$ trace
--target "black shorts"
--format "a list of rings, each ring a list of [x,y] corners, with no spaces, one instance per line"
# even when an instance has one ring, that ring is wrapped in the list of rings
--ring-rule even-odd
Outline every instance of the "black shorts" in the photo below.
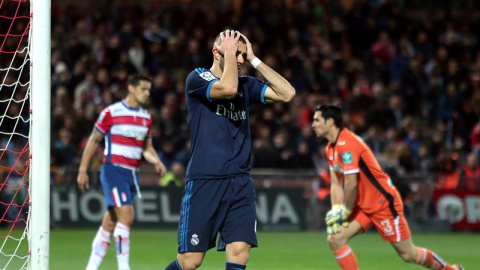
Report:
[[[256,194],[253,181],[249,175],[219,179],[210,179],[188,180],[186,185],[182,202],[181,212],[181,216],[178,229],[178,253],[191,252],[205,252],[215,246],[215,241],[218,233],[220,233],[217,250],[224,251],[227,244],[238,241],[248,243],[254,247],[258,247],[256,233]]]

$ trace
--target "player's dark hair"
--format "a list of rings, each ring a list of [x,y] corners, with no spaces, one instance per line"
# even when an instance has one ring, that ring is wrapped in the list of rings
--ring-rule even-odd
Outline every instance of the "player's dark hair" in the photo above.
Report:
[[[145,81],[151,83],[152,83],[152,79],[150,77],[138,74],[132,74],[134,75],[130,75],[127,80],[127,85],[131,85],[135,87],[137,87],[141,81]]]
[[[333,119],[334,123],[336,127],[341,128],[343,127],[343,115],[341,107],[334,105],[330,104],[326,104],[324,105],[318,105],[316,109],[316,111],[320,111],[322,113],[322,117],[326,120],[331,119],[329,118]]]
[[[221,32],[216,36],[215,41],[217,43],[220,45],[222,44],[222,40],[221,39],[220,34],[225,32],[227,30],[225,30]],[[245,43],[246,45],[246,40],[242,37],[244,36],[240,36],[239,41]]]

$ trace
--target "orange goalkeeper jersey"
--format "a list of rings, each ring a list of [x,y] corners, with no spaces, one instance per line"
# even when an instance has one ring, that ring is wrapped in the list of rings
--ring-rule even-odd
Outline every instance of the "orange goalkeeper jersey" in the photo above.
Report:
[[[362,139],[348,129],[341,129],[335,142],[327,144],[326,151],[330,169],[335,172],[338,179],[343,187],[345,179],[345,175],[352,174],[358,174],[358,180],[356,200],[355,204],[364,212],[368,214],[372,214],[377,211],[389,207],[394,218],[398,215],[394,205],[395,200],[401,200],[401,199],[396,189],[393,185],[389,177],[381,168],[369,147],[364,143]]]

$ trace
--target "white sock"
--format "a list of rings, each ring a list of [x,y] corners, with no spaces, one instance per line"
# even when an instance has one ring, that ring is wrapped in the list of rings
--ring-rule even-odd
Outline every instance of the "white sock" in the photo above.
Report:
[[[129,239],[130,229],[127,225],[117,222],[114,231],[114,235],[116,251],[117,255],[118,269],[121,270],[130,270],[129,261],[130,237]]]
[[[87,267],[85,268],[88,270],[97,270],[102,262],[104,257],[107,253],[110,242],[110,232],[106,231],[101,225],[92,243],[92,249],[88,263]]]

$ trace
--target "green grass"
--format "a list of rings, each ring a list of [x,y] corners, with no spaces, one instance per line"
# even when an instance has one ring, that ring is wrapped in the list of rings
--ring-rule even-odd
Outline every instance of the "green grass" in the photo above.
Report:
[[[325,240],[326,236],[324,232],[290,232],[286,233],[270,232],[259,232],[258,236],[260,247],[252,250],[248,266],[249,270],[291,269],[295,270],[322,269],[339,269],[337,264]],[[134,229],[131,236],[131,263],[132,269],[139,270],[162,269],[176,257],[176,232],[172,231],[142,230]],[[414,234],[413,239],[416,245],[430,248],[447,261],[463,264],[467,270],[480,269],[480,234],[459,234]],[[50,269],[84,269],[86,265],[90,251],[91,242],[95,234],[95,230],[56,230],[51,232],[50,253]],[[403,263],[397,256],[390,244],[382,241],[376,233],[369,233],[355,238],[350,242],[359,262],[359,266],[362,270],[387,269],[396,270],[421,269],[420,267]],[[201,269],[224,269],[224,253],[210,250],[207,254]],[[116,269],[116,259],[113,244],[110,249],[100,269]],[[18,269],[18,266],[10,266],[6,269]],[[0,245],[4,239],[0,239]],[[4,266],[0,264],[0,268]]]

